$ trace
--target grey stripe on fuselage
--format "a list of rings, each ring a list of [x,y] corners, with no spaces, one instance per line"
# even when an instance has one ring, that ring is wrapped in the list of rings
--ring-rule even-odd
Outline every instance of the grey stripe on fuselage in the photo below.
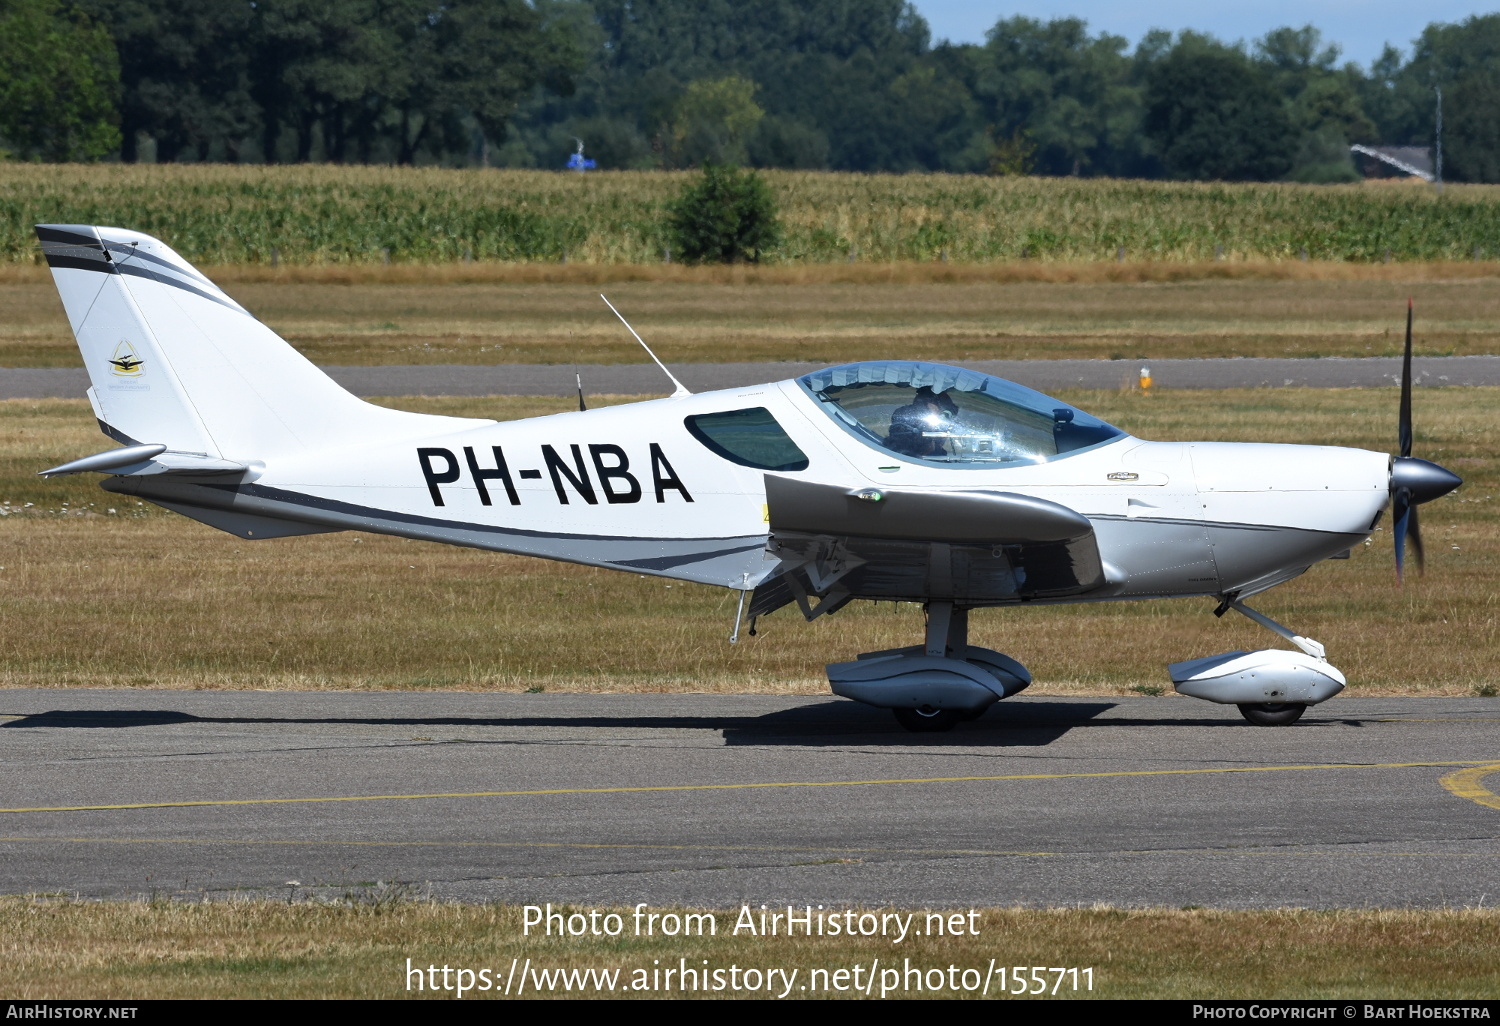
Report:
[[[1277,571],[1307,566],[1329,558],[1363,541],[1366,534],[1329,532],[1290,527],[1188,520],[1092,516],[1102,558],[1124,572],[1128,581],[1118,593],[1123,596],[1189,591],[1212,583],[1216,592],[1234,590]]]
[[[776,562],[764,556],[766,535],[688,539],[625,537],[534,532],[481,524],[466,523],[376,509],[286,490],[255,485],[181,480],[160,475],[149,477],[109,477],[100,483],[108,491],[212,509],[223,509],[337,528],[379,533],[669,577],[725,587],[753,587]]]

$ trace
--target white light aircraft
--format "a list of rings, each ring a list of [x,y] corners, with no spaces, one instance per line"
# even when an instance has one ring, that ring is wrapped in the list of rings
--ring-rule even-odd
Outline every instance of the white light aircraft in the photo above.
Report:
[[[1148,442],[1029,388],[971,370],[894,359],[833,367],[790,380],[692,395],[679,384],[670,398],[509,422],[416,414],[373,406],[344,390],[163,243],[136,231],[52,224],[36,229],[90,377],[89,397],[102,431],[123,446],[43,471],[48,476],[98,471],[105,490],[135,496],[248,540],[358,530],[528,555],[736,589],[750,620],[792,603],[811,621],[857,599],[922,602],[927,614],[924,643],[828,666],[833,692],[892,711],[911,730],[944,730],[1028,686],[1032,677],[1014,658],[967,643],[970,609],[1014,605],[1203,596],[1252,618],[1296,647],[1188,659],[1168,668],[1178,692],[1239,708],[1253,724],[1287,725],[1346,684],[1320,646],[1244,605],[1244,601],[1364,542],[1388,506],[1393,512],[1398,573],[1408,538],[1421,558],[1416,506],[1457,488],[1459,477],[1411,454],[1410,312],[1397,455],[1327,446]]]

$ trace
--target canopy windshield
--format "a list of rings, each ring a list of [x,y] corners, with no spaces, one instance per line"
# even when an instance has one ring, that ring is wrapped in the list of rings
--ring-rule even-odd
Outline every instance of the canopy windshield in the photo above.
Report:
[[[904,458],[948,464],[989,465],[1041,462],[1121,438],[1126,433],[1068,404],[1003,379],[970,370],[917,361],[873,361],[840,366],[814,372],[797,380],[839,424],[868,444]]]

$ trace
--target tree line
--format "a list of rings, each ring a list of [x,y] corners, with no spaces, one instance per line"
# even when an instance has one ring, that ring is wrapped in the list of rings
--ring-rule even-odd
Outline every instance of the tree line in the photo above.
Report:
[[[1074,19],[1000,19],[982,44],[933,44],[926,22],[903,0],[0,0],[0,144],[14,159],[373,163],[559,167],[580,147],[602,168],[670,168],[722,163],[784,168],[1330,182],[1357,178],[1350,143],[1433,146],[1440,89],[1445,178],[1500,182],[1500,14],[1428,26],[1405,53],[1390,45],[1369,67],[1340,61],[1340,49],[1311,26],[1279,28],[1248,44],[1230,44],[1195,32],[1152,32],[1134,44]]]

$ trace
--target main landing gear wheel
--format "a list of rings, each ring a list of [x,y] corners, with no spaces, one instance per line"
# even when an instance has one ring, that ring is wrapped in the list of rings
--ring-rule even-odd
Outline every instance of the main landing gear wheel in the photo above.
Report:
[[[950,730],[965,717],[964,710],[945,709],[896,708],[892,710],[899,723],[908,730],[914,732],[944,732]]]
[[[1300,718],[1307,708],[1306,704],[1294,703],[1268,703],[1250,704],[1238,704],[1239,711],[1250,723],[1261,726],[1284,726],[1293,724]]]

